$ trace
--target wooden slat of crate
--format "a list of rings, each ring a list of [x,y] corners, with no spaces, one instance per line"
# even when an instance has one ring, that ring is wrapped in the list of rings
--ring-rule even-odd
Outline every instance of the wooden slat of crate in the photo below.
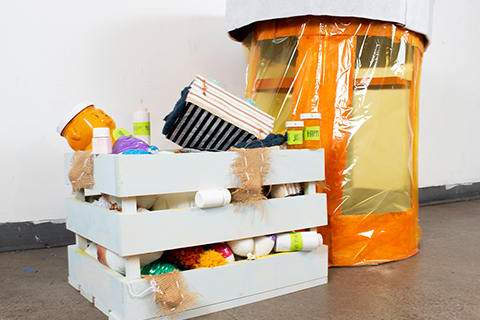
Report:
[[[326,194],[314,194],[309,195],[278,199],[271,199],[264,202],[264,211],[262,215],[257,209],[245,208],[239,212],[235,211],[237,205],[228,205],[223,207],[206,209],[194,208],[171,210],[161,210],[142,213],[124,214],[75,199],[71,198],[66,200],[67,224],[68,229],[123,256],[127,256],[166,250],[175,248],[214,243],[231,240],[271,234],[325,225],[327,224],[326,203]]]
[[[239,155],[235,152],[208,152],[206,153],[172,154],[142,155],[99,155],[94,157],[94,177],[96,185],[91,191],[95,193],[104,193],[121,197],[188,192],[217,188],[234,188],[240,185],[231,171],[231,163]],[[317,150],[272,150],[271,157],[271,169],[265,183],[265,185],[324,180],[324,152],[322,148]],[[66,183],[69,184],[68,173],[73,153],[65,154],[65,171]]]

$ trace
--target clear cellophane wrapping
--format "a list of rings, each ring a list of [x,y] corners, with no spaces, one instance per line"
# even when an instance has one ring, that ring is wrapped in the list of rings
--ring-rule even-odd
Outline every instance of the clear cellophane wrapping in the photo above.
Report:
[[[380,263],[403,259],[417,253],[421,230],[418,225],[418,199],[417,166],[419,81],[425,38],[421,35],[391,23],[363,19],[309,16],[257,22],[243,41],[248,58],[246,98],[252,98],[262,110],[275,117],[274,132],[280,133],[285,131],[285,121],[299,121],[301,113],[321,113],[321,148],[325,149],[326,180],[317,184],[317,192],[327,192],[329,225],[318,229],[329,248],[331,266],[344,266]]]

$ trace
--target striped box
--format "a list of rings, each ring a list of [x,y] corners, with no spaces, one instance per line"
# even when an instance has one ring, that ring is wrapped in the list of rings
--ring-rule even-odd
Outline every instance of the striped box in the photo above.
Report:
[[[274,118],[243,100],[235,96],[201,76],[197,76],[190,86],[182,90],[182,96],[176,104],[174,110],[164,118],[165,124],[162,133],[170,140],[182,147],[200,150],[206,150],[225,151],[238,142],[248,142],[258,138],[263,140],[273,129]]]

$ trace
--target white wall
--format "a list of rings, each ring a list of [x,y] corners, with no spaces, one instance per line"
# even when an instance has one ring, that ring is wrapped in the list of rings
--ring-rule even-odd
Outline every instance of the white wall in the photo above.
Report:
[[[478,77],[480,73],[480,44],[478,16],[480,9],[480,2],[467,0],[436,0],[434,11],[432,44],[425,53],[422,73],[420,99],[419,181],[420,187],[475,182],[480,182],[480,120],[480,92]]]
[[[71,1],[55,0],[33,1],[5,1],[0,1],[0,81],[1,115],[0,190],[2,205],[0,211],[0,222],[34,221],[65,219],[64,200],[71,193],[63,178],[63,154],[71,151],[65,139],[59,136],[55,129],[63,116],[78,103],[87,99],[113,117],[119,127],[132,129],[132,113],[136,107],[142,106],[150,108],[152,118],[152,143],[162,148],[173,147],[161,134],[163,118],[172,108],[182,89],[198,74],[217,79],[232,93],[243,96],[246,59],[241,45],[229,40],[224,25],[225,0],[185,0],[169,1],[137,0],[93,0]],[[478,30],[475,13],[480,11],[480,3],[464,0],[454,1],[438,0],[435,9],[433,42],[425,55],[421,89],[419,177],[421,186],[429,186],[480,181],[480,150],[474,147],[478,130],[480,91],[476,87],[476,76],[479,72],[479,51]]]
[[[57,124],[75,105],[87,99],[112,116],[118,126],[132,131],[132,114],[136,107],[149,107],[152,119],[152,143],[163,148],[174,146],[162,136],[163,117],[172,109],[182,90],[198,74],[219,80],[232,93],[244,96],[246,58],[241,45],[228,38],[224,22],[225,0],[188,0],[166,1],[140,0],[98,0],[65,1],[61,0],[29,1],[0,1],[0,98],[2,114],[0,118],[1,137],[0,166],[0,191],[2,202],[0,210],[0,222],[34,221],[65,218],[64,199],[71,193],[63,178],[63,154],[72,151],[65,140],[56,131]]]

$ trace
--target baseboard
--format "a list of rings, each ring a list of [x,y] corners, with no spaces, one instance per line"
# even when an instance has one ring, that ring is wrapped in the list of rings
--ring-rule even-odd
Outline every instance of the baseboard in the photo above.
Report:
[[[56,223],[48,222],[44,223],[22,222],[16,223],[8,223],[0,224],[0,252],[7,251],[56,247],[69,245],[75,243],[75,234],[66,229],[65,223]],[[424,206],[459,201],[480,199],[480,182],[477,183],[457,185],[453,186],[442,186],[419,188],[419,202],[420,206]]]
[[[480,199],[480,182],[476,183],[441,186],[419,188],[419,202],[420,206],[424,206],[459,201],[464,201],[469,200]]]
[[[8,223],[0,224],[0,252],[8,251],[56,247],[69,245],[75,243],[75,234],[66,229],[66,223],[56,223],[48,222],[44,223],[22,222],[17,223]]]

